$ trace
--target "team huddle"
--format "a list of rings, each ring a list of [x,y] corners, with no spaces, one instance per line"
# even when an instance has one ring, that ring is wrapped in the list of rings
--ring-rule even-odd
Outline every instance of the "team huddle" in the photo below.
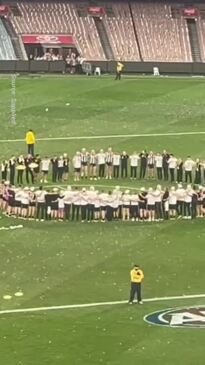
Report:
[[[2,180],[9,180],[13,186],[15,183],[23,185],[25,181],[28,184],[36,182],[47,183],[50,172],[51,174],[51,179],[53,183],[67,181],[72,174],[75,182],[81,179],[86,179],[95,180],[104,178],[109,179],[127,178],[136,179],[154,179],[175,182],[182,182],[200,184],[205,181],[205,162],[198,159],[194,160],[189,156],[184,160],[178,158],[164,150],[163,153],[157,153],[142,151],[140,153],[134,152],[129,155],[125,150],[122,153],[114,152],[110,146],[106,152],[102,148],[98,153],[93,150],[89,153],[84,147],[81,151],[77,151],[73,157],[71,158],[65,153],[59,157],[55,156],[51,158],[46,156],[42,158],[38,155],[29,154],[25,157],[22,155],[17,158],[13,156],[9,159],[1,162],[1,170]]]
[[[2,182],[0,185],[0,209],[7,215],[26,219],[47,220],[53,219],[56,220],[79,221],[86,222],[110,221],[114,220],[147,222],[159,221],[178,218],[193,219],[197,217],[204,217],[205,213],[205,188],[188,185],[184,188],[182,184],[178,184],[177,189],[173,186],[169,189],[162,189],[161,185],[157,185],[156,189],[150,188],[146,190],[143,186],[139,191],[133,190],[132,192],[129,190],[122,191],[118,185],[113,191],[102,191],[96,190],[94,186],[89,187],[88,189],[68,186],[67,189],[61,191],[56,187],[50,191],[41,186],[38,189],[26,187],[25,188],[12,186],[9,182]]]

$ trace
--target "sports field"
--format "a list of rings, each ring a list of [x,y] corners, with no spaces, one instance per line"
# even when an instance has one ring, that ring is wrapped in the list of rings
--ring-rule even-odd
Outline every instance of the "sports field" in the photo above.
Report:
[[[157,365],[200,365],[204,364],[204,350],[205,332],[203,328],[177,328],[157,326],[144,322],[143,317],[147,314],[169,308],[197,306],[205,307],[205,300],[198,294],[205,294],[204,284],[205,280],[204,267],[205,219],[190,221],[181,220],[156,223],[117,222],[92,224],[20,221],[2,216],[0,222],[0,227],[21,224],[24,228],[0,231],[0,287],[1,365],[81,365],[125,365],[148,364]],[[157,152],[165,149],[181,157],[188,155],[205,159],[205,130],[204,126],[205,106],[205,80],[201,78],[142,78],[126,77],[119,83],[108,77],[100,78],[74,77],[17,77],[17,125],[10,124],[10,77],[0,78],[0,105],[1,115],[0,156],[4,159],[27,151],[23,141],[25,133],[29,128],[35,130],[38,140],[35,152],[51,156],[65,152],[72,158],[75,151],[83,148],[106,149],[110,146],[120,152],[125,149],[128,153],[145,149]],[[143,306],[115,302],[127,300],[129,296],[129,271],[134,263],[141,264],[145,274],[143,296],[151,301],[145,301]],[[130,186],[141,186],[142,182],[126,179],[117,181],[101,181],[94,184]],[[29,308],[28,312],[13,312],[14,309]],[[23,297],[15,297],[14,293],[23,290]],[[92,306],[68,307],[79,304],[95,304]],[[2,295],[12,295],[11,300],[4,300]],[[95,305],[103,302],[112,302],[104,305]],[[149,181],[142,184],[148,186]],[[156,297],[161,299],[152,301]],[[39,307],[46,307],[39,311]],[[182,295],[194,297],[187,298]]]

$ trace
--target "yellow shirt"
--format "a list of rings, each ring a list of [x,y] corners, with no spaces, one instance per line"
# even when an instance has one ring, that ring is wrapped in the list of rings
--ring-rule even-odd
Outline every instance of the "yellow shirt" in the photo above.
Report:
[[[27,131],[26,138],[26,143],[29,144],[35,144],[36,140],[35,136],[33,132],[29,131],[28,133]]]
[[[118,62],[117,65],[117,72],[121,72],[124,66],[122,63]]]
[[[140,269],[135,269],[135,268],[131,270],[130,274],[131,278],[131,282],[137,283],[141,283],[144,278],[144,275],[142,270]]]

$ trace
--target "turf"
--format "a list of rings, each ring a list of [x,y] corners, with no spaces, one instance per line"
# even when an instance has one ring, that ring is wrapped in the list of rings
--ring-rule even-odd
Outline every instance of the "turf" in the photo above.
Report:
[[[145,271],[144,297],[157,297],[204,293],[204,249],[205,227],[203,219],[190,222],[180,220],[149,224],[124,223],[94,224],[39,222],[29,222],[1,217],[0,226],[23,223],[23,229],[0,232],[0,309],[8,309],[121,300],[129,297],[129,270],[134,263],[140,263]],[[10,126],[10,78],[0,78],[1,124],[1,139],[23,139],[27,128],[33,128],[39,138],[73,136],[176,132],[203,131],[205,106],[204,102],[205,84],[204,79],[178,78],[124,78],[119,84],[110,78],[62,77],[19,77],[17,81],[17,126]],[[205,333],[203,329],[199,330],[165,328],[149,325],[143,321],[144,315],[164,308],[203,304],[203,299],[183,300],[147,303],[140,307],[123,304],[101,307],[21,314],[0,315],[1,332],[1,363],[5,365],[34,365],[38,364],[89,365],[104,364],[108,365],[141,364],[171,365],[176,363],[204,365],[204,347]],[[128,153],[145,148],[156,151],[166,149],[182,156],[189,154],[203,158],[205,135],[126,138],[38,142],[36,148],[41,155],[67,152],[70,156],[81,147],[100,149],[110,146],[119,151],[125,149]],[[0,153],[2,157],[25,152],[27,148],[23,142],[0,142]],[[5,294],[12,294],[21,289],[25,296],[6,301],[1,297]],[[119,179],[118,185],[135,187],[141,184]],[[108,183],[104,181],[96,184],[116,185],[116,180]]]

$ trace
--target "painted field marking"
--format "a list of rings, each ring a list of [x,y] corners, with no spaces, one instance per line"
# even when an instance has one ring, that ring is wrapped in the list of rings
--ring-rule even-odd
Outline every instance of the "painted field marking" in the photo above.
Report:
[[[66,190],[66,186],[68,185],[72,187],[81,187],[81,188],[93,186],[96,188],[112,188],[112,189],[116,188],[116,184],[111,185],[95,184],[94,185],[93,181],[89,184],[88,182],[84,184],[74,184],[76,183],[61,185],[57,185],[53,184],[49,185],[43,185],[48,188],[52,187],[56,187],[63,190]],[[139,185],[138,187],[126,186],[118,185],[121,189],[139,190],[140,189]],[[117,184],[117,181],[116,182]]]
[[[110,135],[87,136],[78,136],[58,137],[38,138],[37,141],[50,141],[67,140],[71,140],[100,139],[124,138],[141,137],[148,137],[173,136],[196,135],[205,135],[205,131],[189,131],[191,132],[186,132],[156,133],[133,134]],[[6,140],[0,140],[0,143],[4,143],[25,142],[25,139],[10,139]]]
[[[104,306],[110,306],[114,305],[125,304],[129,302],[127,300],[123,300],[121,301],[97,302],[97,303],[78,304],[66,305],[64,305],[44,307],[22,308],[18,309],[0,310],[0,315],[6,314],[25,313],[33,312],[61,310],[70,309],[86,308]],[[173,300],[186,299],[190,299],[205,298],[205,294],[195,294],[193,295],[189,295],[173,296],[149,298],[142,300],[145,302],[153,302],[166,301]]]

